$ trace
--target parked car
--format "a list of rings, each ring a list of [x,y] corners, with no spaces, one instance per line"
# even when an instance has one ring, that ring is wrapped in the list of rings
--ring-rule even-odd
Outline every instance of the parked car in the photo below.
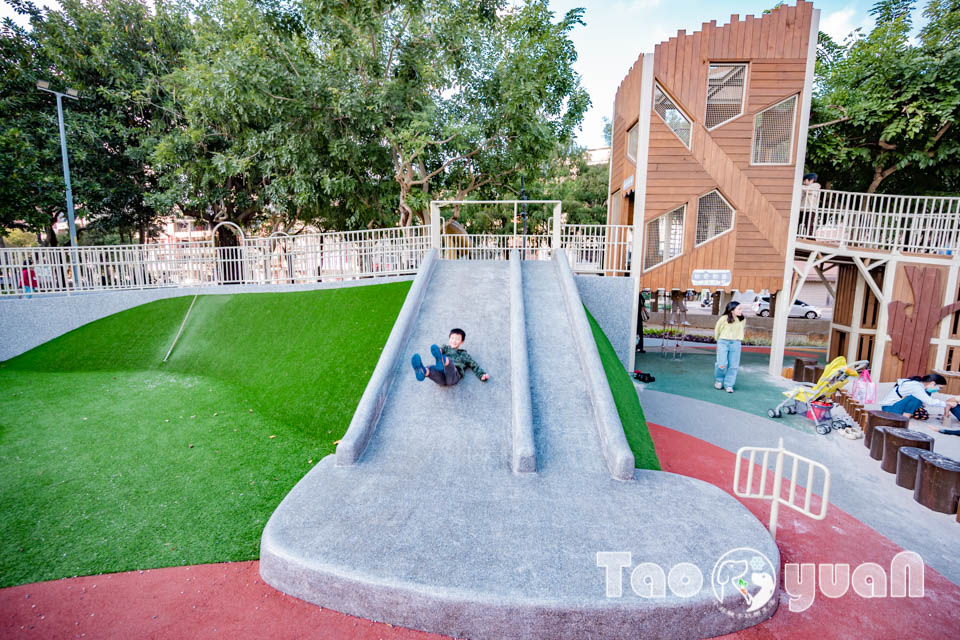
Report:
[[[792,307],[788,317],[804,317],[808,319],[813,319],[821,317],[822,313],[820,309],[804,302],[800,300],[796,300]],[[753,305],[754,312],[759,316],[764,317],[770,316],[770,296],[756,296]]]

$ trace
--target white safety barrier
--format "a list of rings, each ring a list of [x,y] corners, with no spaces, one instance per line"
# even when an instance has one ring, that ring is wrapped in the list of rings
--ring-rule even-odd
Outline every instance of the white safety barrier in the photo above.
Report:
[[[797,232],[797,240],[889,251],[946,255],[952,255],[960,244],[960,197],[932,196],[907,196],[850,192],[805,188],[802,197]]]
[[[442,219],[438,215],[436,224],[345,232],[288,235],[280,232],[267,237],[248,237],[236,227],[237,246],[217,246],[213,240],[135,245],[5,248],[0,250],[0,298],[71,294],[97,291],[188,287],[233,284],[299,284],[385,276],[415,274],[430,248],[440,249],[441,258],[476,260],[507,259],[511,250],[523,250],[524,260],[550,260],[558,247],[567,251],[573,272],[624,276],[629,274],[632,243],[632,227],[621,225],[576,225],[558,224],[559,216],[550,220],[551,234],[467,234],[441,233]]]
[[[781,437],[776,448],[764,447],[743,447],[738,450],[735,467],[733,491],[737,497],[771,500],[771,508],[769,528],[772,538],[776,536],[778,513],[780,503],[816,520],[825,519],[829,501],[830,471],[822,464],[784,449]],[[818,513],[814,513],[810,507],[814,491],[817,469],[823,471],[823,477],[820,508]],[[807,467],[806,481],[802,506],[796,503],[796,495],[798,471],[801,463],[805,463]],[[783,479],[784,461],[787,457],[792,460],[789,489],[787,497],[783,496]],[[771,453],[775,456],[773,483],[768,483],[767,478]],[[760,477],[757,487],[754,482],[754,469],[758,453],[763,455],[758,467]],[[745,483],[741,481],[741,470],[746,469]],[[742,464],[746,454],[750,454],[746,467]]]

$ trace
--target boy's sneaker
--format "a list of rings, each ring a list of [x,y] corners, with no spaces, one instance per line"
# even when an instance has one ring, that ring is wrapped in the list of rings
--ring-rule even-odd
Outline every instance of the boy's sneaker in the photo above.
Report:
[[[427,372],[423,365],[420,355],[417,353],[412,356],[411,363],[416,375],[417,380],[422,382],[425,379]]]
[[[435,344],[430,347],[431,353],[436,360],[436,368],[440,371],[444,371],[444,366],[443,355],[441,349]]]
[[[734,393],[734,391],[733,387],[726,387],[725,390],[728,393]]]
[[[720,390],[724,387],[723,386],[721,382],[715,382],[714,384],[714,388],[718,390]]]

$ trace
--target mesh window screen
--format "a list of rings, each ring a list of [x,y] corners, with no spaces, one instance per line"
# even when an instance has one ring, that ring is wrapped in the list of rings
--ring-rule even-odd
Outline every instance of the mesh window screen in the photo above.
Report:
[[[790,164],[795,110],[797,99],[796,95],[755,115],[754,135],[752,159],[752,164]]]
[[[655,111],[664,121],[668,126],[689,149],[690,145],[691,127],[691,122],[658,85],[655,85],[653,107]]]
[[[712,191],[699,198],[698,203],[696,237],[696,245],[699,245],[728,230],[732,227],[733,214],[734,210],[720,195],[717,191]]]
[[[709,66],[706,111],[704,123],[708,130],[742,114],[742,110],[747,64],[712,64]]]
[[[683,248],[683,233],[685,205],[646,223],[646,249],[644,263],[644,269],[649,269],[665,261],[682,254]]]
[[[628,131],[627,148],[626,152],[628,157],[635,162],[637,154],[639,127],[639,123],[636,124]]]

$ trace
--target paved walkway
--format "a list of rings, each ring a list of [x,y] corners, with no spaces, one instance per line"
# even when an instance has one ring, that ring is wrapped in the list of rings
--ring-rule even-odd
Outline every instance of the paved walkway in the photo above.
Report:
[[[822,437],[804,426],[813,424],[800,415],[774,420],[701,400],[655,391],[658,382],[647,385],[636,383],[647,420],[668,426],[732,452],[744,446],[775,446],[781,437],[787,449],[822,463],[831,470],[832,480],[830,502],[904,548],[920,553],[927,565],[938,570],[955,583],[960,585],[960,556],[956,553],[960,530],[955,516],[931,511],[913,500],[912,492],[896,486],[893,475],[880,470],[879,462],[870,458],[862,440],[849,440],[833,432]],[[960,438],[933,433],[928,427],[921,427],[937,437],[935,448],[955,457]],[[732,395],[707,387],[702,393],[704,397],[741,398],[747,394],[739,392]],[[820,528],[819,522],[808,521],[806,528]]]
[[[232,639],[293,638],[416,640],[435,639],[439,636],[360,619],[306,603],[272,589],[259,578],[257,561],[164,569],[67,579],[0,590],[0,638],[228,638]],[[921,599],[862,599],[851,591],[836,600],[817,595],[811,608],[799,613],[789,611],[789,595],[781,593],[780,609],[769,621],[725,638],[741,640],[790,640],[798,638],[852,638],[877,639],[915,637],[934,639],[957,638],[956,612],[960,606],[960,589],[935,571],[927,570],[925,577],[926,596]],[[900,547],[841,510],[832,506],[825,522],[811,523],[784,513],[777,538],[783,562],[845,562],[853,566],[870,560],[886,567]],[[696,477],[730,490],[734,455],[723,448],[653,423],[650,428],[664,470]],[[765,506],[757,501],[744,502],[764,523],[768,515]]]

